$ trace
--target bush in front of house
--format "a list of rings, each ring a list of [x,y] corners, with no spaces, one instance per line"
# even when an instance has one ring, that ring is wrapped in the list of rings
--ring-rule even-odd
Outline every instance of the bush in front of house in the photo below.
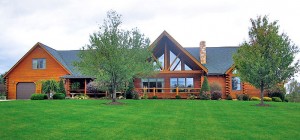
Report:
[[[260,98],[258,97],[254,97],[256,96],[252,97],[249,99],[252,101],[260,101]]]
[[[47,95],[45,94],[33,93],[35,94],[32,94],[30,99],[33,100],[44,100],[46,96],[47,97]],[[47,99],[48,98],[46,98],[46,99]]]
[[[268,97],[263,97],[263,100],[268,102],[273,100],[271,99],[273,98]]]
[[[284,93],[280,91],[274,91],[276,92],[271,92],[269,95],[269,97],[274,98],[272,97],[277,97],[281,99],[281,101],[284,101],[285,97],[285,93]]]
[[[199,99],[202,100],[210,100],[211,98],[211,96],[209,92],[202,92],[201,94],[200,92]]]
[[[226,97],[226,100],[232,100],[232,97],[229,93]]]
[[[211,94],[211,100],[220,100],[222,97],[222,93],[219,91],[213,91]]]
[[[137,91],[133,91],[133,99],[136,100],[140,100],[141,99],[139,93]]]
[[[84,94],[79,94],[81,95],[77,95],[73,98],[78,99],[89,99],[89,96]]]
[[[280,85],[278,85],[271,88],[272,89],[267,90],[268,94],[268,95],[270,98],[274,97],[278,97],[283,101],[284,101],[286,93],[286,89],[282,86]]]
[[[155,96],[152,96],[152,99],[157,99],[159,97]]]
[[[181,96],[180,95],[176,95],[175,98],[177,99],[181,99]]]
[[[192,100],[193,100],[197,97],[193,94],[189,94],[187,98],[187,99]]]
[[[282,102],[281,98],[279,97],[272,97],[272,101],[277,102]]]
[[[250,98],[248,94],[239,94],[238,96],[237,94],[237,99],[243,101],[249,101]]]
[[[53,99],[65,99],[65,94],[63,93],[56,93],[53,95]]]

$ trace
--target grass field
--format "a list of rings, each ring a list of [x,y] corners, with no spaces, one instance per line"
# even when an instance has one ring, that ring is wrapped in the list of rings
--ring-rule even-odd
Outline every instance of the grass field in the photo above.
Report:
[[[54,100],[34,101],[27,100],[23,101],[16,101],[0,102],[0,139],[4,140],[7,139],[273,139],[300,139],[300,103],[279,103],[271,102],[269,107],[261,107],[253,106],[259,102],[250,101],[246,102],[238,101],[213,101],[191,100],[121,100],[126,104],[121,106],[105,105],[109,100]]]

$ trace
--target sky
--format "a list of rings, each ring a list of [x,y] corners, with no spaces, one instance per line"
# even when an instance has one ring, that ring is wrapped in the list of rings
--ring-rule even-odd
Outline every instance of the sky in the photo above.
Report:
[[[89,43],[89,35],[98,30],[99,25],[102,25],[103,21],[106,16],[107,11],[114,10],[121,14],[123,23],[121,28],[129,30],[136,27],[143,33],[153,41],[165,30],[184,47],[198,47],[201,40],[206,41],[206,46],[210,47],[231,46],[237,46],[248,39],[248,32],[250,25],[250,18],[255,18],[260,15],[268,15],[271,22],[278,19],[280,27],[280,32],[286,33],[295,44],[300,47],[300,8],[297,0],[83,0],[0,0],[0,74],[7,71],[38,42],[40,42],[57,50],[77,50]],[[297,59],[300,58],[297,54]]]

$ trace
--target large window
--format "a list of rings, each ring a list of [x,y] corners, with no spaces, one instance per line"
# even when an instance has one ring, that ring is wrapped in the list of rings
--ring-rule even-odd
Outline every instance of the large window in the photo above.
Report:
[[[193,78],[170,78],[170,84],[171,88],[177,88],[175,87],[184,88],[190,88],[194,87]],[[184,92],[186,90],[184,89],[179,89],[180,92]],[[176,89],[172,89],[172,92],[176,92]]]
[[[164,90],[160,89],[159,88],[162,88],[164,87],[164,79],[162,78],[144,78],[146,79],[142,79],[142,87],[145,88],[143,87],[151,88],[158,88],[158,89],[155,91],[158,92],[164,92],[162,91]],[[153,89],[148,89],[148,92],[153,92]]]
[[[232,77],[232,90],[241,90],[241,82],[240,77]]]
[[[159,63],[162,69],[164,69],[164,54],[158,58]]]
[[[45,69],[46,67],[46,59],[42,58],[38,58],[40,59],[32,59],[32,68],[35,69]]]

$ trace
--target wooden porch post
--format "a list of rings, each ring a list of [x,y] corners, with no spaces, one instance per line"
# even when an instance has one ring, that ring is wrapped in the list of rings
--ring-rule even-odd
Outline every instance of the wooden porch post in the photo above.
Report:
[[[66,80],[65,88],[67,92],[67,95],[70,95],[70,81],[71,80],[67,79]]]
[[[87,82],[85,78],[84,91],[85,96],[87,92]]]
[[[178,95],[178,87],[176,87],[176,95]]]
[[[156,93],[156,91],[155,86],[153,89],[154,91],[154,97]]]

